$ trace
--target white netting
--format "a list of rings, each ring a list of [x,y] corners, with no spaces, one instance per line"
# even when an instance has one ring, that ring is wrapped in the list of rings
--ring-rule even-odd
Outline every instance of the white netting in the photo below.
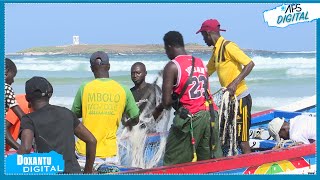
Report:
[[[132,130],[128,132],[127,128],[120,127],[117,134],[118,140],[118,152],[121,165],[125,166],[145,168],[150,168],[162,165],[162,159],[164,154],[164,150],[166,142],[166,138],[169,127],[172,123],[172,118],[170,118],[171,112],[165,109],[159,118],[157,123],[151,115],[152,110],[150,102],[147,102],[145,109],[141,112],[140,117],[140,121],[138,125],[134,126]],[[156,96],[156,104],[158,105],[161,101],[161,93],[156,87],[155,89],[156,93],[151,93]],[[157,77],[156,81],[161,82],[158,80],[162,78],[162,74],[159,73],[159,77]]]
[[[237,147],[236,126],[236,120],[238,109],[238,102],[236,98],[236,96],[232,97],[230,97],[230,93],[226,90],[223,95],[220,107],[219,116],[219,123],[220,127],[219,128],[220,138],[222,146],[222,150],[223,150],[225,156],[231,156],[239,154]]]
[[[222,91],[226,88],[220,88],[219,90],[212,94],[214,102],[220,109],[221,105],[221,104],[224,91]]]

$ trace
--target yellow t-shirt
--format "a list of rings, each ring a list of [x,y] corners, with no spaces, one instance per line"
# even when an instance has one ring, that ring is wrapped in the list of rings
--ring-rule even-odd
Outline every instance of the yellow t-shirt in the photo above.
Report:
[[[116,133],[123,114],[125,111],[130,118],[135,118],[139,116],[139,110],[136,104],[133,96],[130,90],[111,79],[107,78],[100,78],[84,84],[79,88],[72,107],[72,111],[76,114],[78,118],[82,117],[82,122],[87,129],[94,135],[97,141],[96,157],[103,158],[116,156],[117,152]],[[76,143],[76,150],[79,154],[84,155],[86,154],[86,144],[80,138]]]
[[[225,48],[224,52],[220,51],[222,45],[225,41],[225,39],[221,36],[218,40],[216,44],[211,57],[207,65],[208,72],[209,76],[215,72],[216,70],[219,80],[219,81],[222,87],[226,87],[241,73],[242,69],[242,65],[246,65],[250,63],[251,59],[238,47],[235,43],[231,42],[226,45]],[[245,80],[242,80],[238,85],[236,89],[235,95],[237,96],[241,94],[246,90],[248,89],[246,85]]]

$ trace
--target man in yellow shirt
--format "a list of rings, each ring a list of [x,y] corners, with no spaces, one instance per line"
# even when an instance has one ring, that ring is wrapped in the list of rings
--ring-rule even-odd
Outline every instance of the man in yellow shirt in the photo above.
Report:
[[[116,133],[123,114],[125,112],[130,119],[125,122],[124,126],[131,128],[139,122],[139,109],[131,92],[128,88],[109,78],[109,73],[110,65],[108,56],[105,52],[99,51],[92,54],[90,58],[91,69],[95,77],[92,81],[83,83],[80,87],[76,95],[73,103],[72,110],[77,116],[78,118],[82,118],[82,122],[87,129],[94,135],[97,141],[96,157],[105,161],[108,162],[117,164],[117,150]],[[76,143],[76,152],[81,157],[86,156],[86,146],[84,142],[79,139]]]
[[[220,23],[215,19],[210,19],[205,21],[204,21],[200,29],[197,33],[201,32],[203,39],[208,46],[214,46],[212,55],[207,65],[208,73],[210,75],[217,71],[218,78],[220,83],[222,87],[226,87],[229,92],[231,96],[236,95],[239,105],[238,113],[237,118],[237,136],[243,154],[252,152],[249,145],[249,130],[251,123],[251,112],[252,100],[248,88],[244,79],[251,71],[253,69],[254,65],[253,61],[234,43],[226,40],[220,35],[220,31],[226,31],[220,28]]]

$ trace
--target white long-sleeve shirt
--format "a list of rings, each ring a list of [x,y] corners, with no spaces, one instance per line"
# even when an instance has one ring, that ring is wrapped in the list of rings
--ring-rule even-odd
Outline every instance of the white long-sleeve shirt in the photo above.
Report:
[[[316,140],[316,117],[312,117],[307,115],[300,115],[293,118],[290,121],[290,128],[289,133],[290,139],[298,142],[302,142],[305,144],[310,144],[309,139]]]

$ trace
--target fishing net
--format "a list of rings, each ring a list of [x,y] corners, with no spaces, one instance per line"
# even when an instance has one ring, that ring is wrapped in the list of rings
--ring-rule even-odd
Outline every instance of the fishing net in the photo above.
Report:
[[[169,110],[164,110],[163,112],[156,122],[151,114],[152,110],[150,102],[147,102],[145,109],[141,112],[140,117],[140,121],[138,125],[134,126],[130,132],[127,128],[120,127],[117,135],[118,139],[118,153],[121,165],[129,167],[150,168],[162,165],[164,150],[166,142],[167,132],[172,121],[171,114],[173,113]],[[158,105],[161,101],[161,92],[155,87],[155,91],[152,95],[156,96],[156,104]],[[161,81],[162,75],[160,72],[154,84]]]
[[[109,163],[101,162],[95,162],[94,168],[100,173],[114,173],[131,170],[144,168],[150,168],[160,166],[163,164],[163,158],[167,135],[167,132],[169,129],[173,119],[173,112],[170,110],[164,110],[163,112],[156,121],[151,114],[153,112],[154,108],[153,102],[146,101],[147,103],[144,109],[140,114],[139,119],[139,123],[133,127],[131,131],[123,126],[123,121],[126,121],[126,117],[123,118],[118,129],[117,133],[118,159],[118,164]],[[152,99],[155,95],[156,106],[161,102],[161,92],[158,88],[154,88],[154,91],[148,99]],[[158,76],[153,84],[157,84],[161,88],[162,78],[162,72],[159,72]],[[86,162],[79,162],[83,168],[85,163]],[[139,102],[137,105],[140,106]]]
[[[224,93],[223,89],[225,88],[220,88],[219,90],[212,94],[213,99],[215,104],[220,108],[221,106],[222,98]]]
[[[166,133],[158,133],[148,134],[146,133],[147,129],[139,129],[139,127],[134,127],[130,132],[126,129],[124,130],[120,140],[118,142],[118,152],[120,160],[120,164],[123,166],[131,167],[150,168],[162,165],[162,162],[164,151],[166,140]]]
[[[97,170],[99,174],[114,173],[122,172],[127,171],[141,169],[139,168],[134,168],[128,167],[118,166],[114,165],[102,164]]]
[[[229,91],[225,91],[222,97],[219,114],[219,135],[221,143],[221,146],[223,153],[224,156],[231,156],[239,154],[239,147],[237,142],[236,131],[236,119],[238,108],[238,102],[235,96],[234,97],[230,97]]]
[[[277,143],[275,147],[272,149],[277,149],[290,147],[303,144],[303,143],[295,141],[290,139],[286,140],[281,139],[281,141]]]

